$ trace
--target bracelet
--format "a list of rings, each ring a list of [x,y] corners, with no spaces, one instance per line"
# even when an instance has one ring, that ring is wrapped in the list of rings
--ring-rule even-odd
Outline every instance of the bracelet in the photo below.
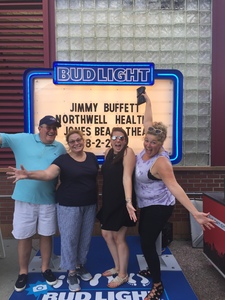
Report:
[[[125,199],[126,203],[131,203],[131,199]]]

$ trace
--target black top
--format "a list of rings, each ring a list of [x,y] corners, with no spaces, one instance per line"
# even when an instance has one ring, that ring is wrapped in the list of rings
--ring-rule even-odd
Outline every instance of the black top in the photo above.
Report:
[[[95,204],[97,203],[97,180],[98,168],[99,168],[96,156],[90,152],[86,152],[86,160],[82,162],[79,162],[73,159],[69,154],[65,154],[60,156],[51,163],[57,165],[60,169],[60,179],[61,183],[56,193],[56,202],[63,206],[85,206]]]
[[[152,180],[155,180],[158,181],[156,180],[161,181],[163,180],[157,178],[151,174],[150,170],[149,169],[147,176],[148,174],[148,178]]]
[[[103,181],[102,200],[102,207],[98,213],[96,217],[100,220],[102,229],[107,230],[117,231],[123,226],[129,227],[134,226],[136,223],[130,219],[126,206],[125,195],[123,185],[123,160],[113,165],[113,157],[112,156],[110,160],[106,159],[102,166]],[[135,194],[133,189],[133,195],[132,200],[134,207],[136,207]]]

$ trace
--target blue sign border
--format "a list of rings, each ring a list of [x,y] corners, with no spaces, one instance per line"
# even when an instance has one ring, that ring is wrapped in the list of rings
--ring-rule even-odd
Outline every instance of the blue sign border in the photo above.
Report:
[[[172,152],[170,158],[172,164],[176,164],[180,162],[182,158],[182,131],[183,97],[183,76],[181,72],[177,70],[159,69],[155,69],[153,73],[153,83],[155,79],[168,79],[172,80],[174,84],[173,103],[173,129]],[[38,78],[50,78],[54,81],[54,69],[40,68],[34,69],[27,69],[24,73],[23,79],[24,93],[24,132],[34,133],[34,80]],[[104,160],[104,156],[97,156],[99,164],[102,164]],[[140,65],[139,63],[135,64],[123,63],[123,66],[129,65],[136,66]],[[141,82],[136,83],[129,83],[129,85],[145,85]],[[95,65],[95,63],[81,63],[86,66],[90,64]],[[147,65],[152,67],[154,65],[148,64],[140,64],[147,66]],[[124,85],[124,83],[118,83],[117,81],[117,85]],[[119,64],[117,64],[109,64],[115,66]],[[105,65],[102,62],[101,65]]]

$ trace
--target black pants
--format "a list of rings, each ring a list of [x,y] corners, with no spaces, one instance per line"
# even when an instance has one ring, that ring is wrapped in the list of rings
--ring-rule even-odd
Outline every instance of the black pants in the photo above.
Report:
[[[169,218],[172,214],[174,206],[153,205],[148,207],[143,208],[142,207],[140,211],[139,230],[140,237],[142,250],[153,280],[153,283],[157,283],[161,281],[160,262],[156,248],[156,241],[159,235]]]

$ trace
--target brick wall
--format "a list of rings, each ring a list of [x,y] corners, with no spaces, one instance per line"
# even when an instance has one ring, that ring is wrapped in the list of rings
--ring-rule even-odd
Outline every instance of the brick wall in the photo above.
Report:
[[[174,167],[174,171],[176,178],[178,182],[183,188],[191,200],[192,199],[202,199],[202,193],[212,191],[216,192],[219,191],[223,192],[224,188],[225,168],[223,167],[192,167]],[[190,239],[191,237],[189,216],[189,212],[177,201],[174,212],[170,220],[173,224],[174,239]]]
[[[0,169],[0,225],[3,237],[8,238],[8,237],[12,237],[11,233],[12,227],[12,220],[14,204],[10,196],[12,194],[13,188],[14,185],[10,182],[12,181],[6,179],[6,175],[5,173],[6,169]]]
[[[183,187],[185,191],[191,199],[202,199],[201,193],[209,191],[224,191],[225,167],[201,167],[203,168],[195,167],[174,167],[175,175],[179,184]],[[6,169],[0,169],[0,223],[2,234],[4,238],[9,238],[11,237],[13,209],[14,203],[7,195],[11,195],[13,189],[13,185],[9,179],[8,181],[5,173]],[[177,201],[173,215],[170,220],[173,224],[174,239],[190,239],[191,237],[190,229],[189,214],[185,208]],[[96,221],[94,231],[94,235],[101,235],[99,222]],[[101,196],[102,178],[100,174],[98,181],[100,194],[99,197],[99,207],[101,204]],[[133,235],[139,234],[137,233],[137,226],[128,230],[128,234]]]

